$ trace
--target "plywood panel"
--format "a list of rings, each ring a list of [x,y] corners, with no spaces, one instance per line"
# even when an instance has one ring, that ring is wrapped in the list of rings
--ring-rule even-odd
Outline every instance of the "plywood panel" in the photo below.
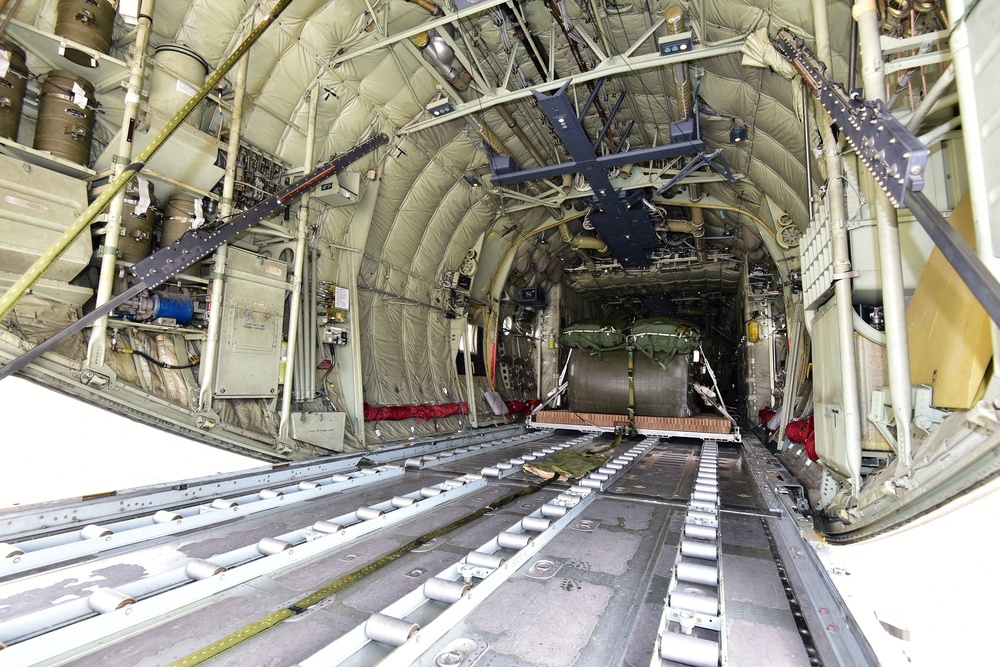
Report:
[[[985,311],[939,250],[935,248],[922,275],[907,312],[912,382],[929,385],[934,389],[933,398],[934,406],[967,410],[972,406],[991,358],[991,348],[989,319]],[[975,243],[970,197],[967,192],[951,214],[950,223],[974,249]]]

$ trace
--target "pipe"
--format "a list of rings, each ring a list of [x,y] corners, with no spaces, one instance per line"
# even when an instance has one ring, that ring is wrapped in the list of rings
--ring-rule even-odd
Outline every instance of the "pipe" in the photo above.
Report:
[[[690,116],[693,108],[693,101],[687,67],[687,63],[675,63],[672,67],[675,85],[675,94],[679,120],[684,120]],[[667,9],[665,13],[667,35],[675,35],[684,31],[684,15],[683,10],[680,6],[674,5]]]
[[[123,173],[111,181],[105,190],[64,232],[0,298],[0,319],[6,317],[21,298],[56,260],[110,203],[113,199],[151,158],[209,93],[213,92],[221,80],[236,63],[278,18],[293,0],[279,0],[267,15],[206,80],[204,84],[140,153]]]
[[[10,21],[18,10],[22,0],[15,0],[15,2],[0,25],[0,38],[5,34]],[[0,12],[1,14],[8,3],[8,0],[3,0],[0,3]]]
[[[707,261],[707,251],[704,236],[705,232],[704,227],[704,218],[703,209],[699,208],[691,208],[692,220],[692,228],[691,232],[693,237],[698,260],[703,261]]]
[[[911,462],[912,383],[910,369],[905,297],[903,289],[902,265],[897,213],[882,190],[873,179],[881,277],[891,399],[896,423],[897,456],[896,477],[908,474]],[[858,25],[865,95],[867,99],[886,101],[885,73],[881,45],[880,23],[877,10],[868,0],[855,0],[854,15]]]
[[[311,400],[315,395],[316,391],[315,382],[315,371],[317,364],[318,332],[318,257],[317,250],[314,245],[310,250],[310,317],[307,321],[307,330],[309,334],[310,344],[308,349],[309,353],[309,374],[312,381],[311,386],[307,387]]]
[[[423,58],[434,66],[449,83],[459,92],[464,92],[469,89],[472,79],[471,74],[463,68],[452,67],[451,63],[454,61],[454,52],[445,40],[439,35],[435,29],[415,35],[411,40],[420,51]],[[442,29],[453,29],[449,24]]]
[[[830,122],[823,122],[824,130],[823,146],[828,182],[827,192],[838,327],[841,357],[840,376],[843,399],[846,460],[850,469],[853,495],[857,498],[860,488],[861,446],[861,416],[854,331],[852,294],[850,278],[851,264],[844,189],[842,156]],[[827,63],[832,62],[832,57],[826,0],[812,0],[812,7],[818,58]]]
[[[848,91],[853,90],[856,84],[857,61],[858,45],[858,27],[856,21],[851,21],[849,44],[849,60],[847,76],[847,85]]]
[[[807,203],[809,211],[810,221],[813,219],[813,204],[814,198],[812,174],[811,159],[811,154],[809,114],[809,94],[803,81],[801,90],[802,94],[803,141],[805,154],[804,158],[808,198]]]
[[[564,195],[568,195],[572,192],[573,174],[565,174],[562,178],[561,190]]]
[[[496,105],[497,112],[519,140],[535,161],[539,167],[546,166],[548,163],[538,150],[535,145],[527,135],[504,105]],[[569,194],[569,190],[566,187],[566,178],[572,179],[572,175],[567,175],[563,177],[563,190],[564,194]]]
[[[146,53],[150,37],[155,0],[146,0],[139,3],[140,8],[133,56],[130,62],[130,69],[122,121],[122,129],[117,154],[125,160],[115,159],[114,178],[120,177],[126,166],[125,162],[131,160],[133,148],[131,129],[137,120],[142,90]],[[96,306],[101,306],[111,300],[117,268],[118,248],[125,195],[123,187],[111,201],[108,212],[104,238],[99,281],[96,296]],[[97,369],[104,367],[107,344],[107,332],[108,316],[106,315],[96,322],[90,333],[86,362],[86,368]]]
[[[199,411],[208,411],[212,409],[215,379],[217,371],[217,354],[222,321],[222,309],[225,280],[225,271],[228,261],[228,244],[224,244],[216,250],[211,288],[211,308],[201,362],[200,385],[198,407]],[[236,172],[239,155],[239,141],[242,130],[242,125],[249,60],[248,54],[239,63],[234,84],[234,94],[232,118],[230,124],[225,173],[219,207],[219,217],[224,220],[232,214]]]
[[[290,309],[288,335],[288,345],[279,421],[278,436],[279,441],[288,439],[295,364],[299,329],[299,305],[302,295],[303,274],[306,245],[306,236],[310,196],[307,192],[301,199],[298,214],[298,226],[296,236],[296,246],[293,259],[294,265],[290,301],[294,306]],[[315,134],[319,97],[317,88],[315,85],[310,92],[309,103],[307,132],[303,165],[303,173],[309,173],[314,167]]]
[[[944,135],[956,129],[962,125],[962,121],[961,117],[955,117],[936,127],[924,134],[919,136],[918,140],[928,148],[941,140]]]
[[[906,129],[915,133],[921,123],[931,112],[937,103],[943,96],[945,92],[955,80],[955,67],[953,62],[939,78],[926,94],[923,100],[914,111],[912,115],[906,123]]]
[[[424,9],[435,16],[443,16],[443,11],[436,5],[427,0],[405,0]]]

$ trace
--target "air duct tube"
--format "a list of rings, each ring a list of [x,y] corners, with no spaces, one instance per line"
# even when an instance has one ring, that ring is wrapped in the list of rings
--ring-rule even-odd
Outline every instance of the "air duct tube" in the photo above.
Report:
[[[454,88],[461,92],[467,91],[471,83],[471,76],[468,71],[451,66],[455,57],[454,51],[441,35],[435,29],[417,35],[412,38],[413,42],[421,52],[423,58],[435,67]],[[450,32],[448,36],[452,36],[453,27],[446,25],[441,28]]]
[[[692,93],[686,63],[678,63],[673,65],[673,72],[675,83],[675,96],[679,119],[684,120],[690,116],[693,106]],[[665,13],[666,26],[668,35],[674,35],[684,32],[685,27],[682,7],[676,5],[669,8]]]

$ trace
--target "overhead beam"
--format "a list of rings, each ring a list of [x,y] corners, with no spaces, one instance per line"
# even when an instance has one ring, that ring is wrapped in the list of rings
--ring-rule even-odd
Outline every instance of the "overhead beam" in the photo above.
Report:
[[[557,90],[571,81],[576,85],[604,77],[636,72],[680,63],[710,58],[739,52],[744,44],[742,40],[734,43],[715,46],[707,46],[697,45],[690,51],[669,56],[662,56],[657,53],[647,54],[633,57],[613,56],[601,62],[591,70],[547,82],[527,88],[513,91],[499,88],[493,93],[456,105],[454,111],[445,115],[410,124],[400,129],[396,134],[403,135],[415,133],[471,114],[484,111],[500,104],[505,104],[532,97],[532,91],[545,92]]]

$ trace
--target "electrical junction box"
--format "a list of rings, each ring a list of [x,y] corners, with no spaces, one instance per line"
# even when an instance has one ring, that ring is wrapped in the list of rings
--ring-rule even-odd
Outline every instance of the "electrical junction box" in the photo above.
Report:
[[[351,205],[357,203],[360,191],[361,174],[353,172],[347,172],[335,174],[321,183],[311,194],[311,199],[320,201],[331,207],[337,207]]]
[[[225,272],[226,280],[221,311],[213,303],[210,317],[221,317],[220,341],[214,391],[216,398],[262,398],[276,395],[278,389],[287,268],[284,262],[231,247]]]
[[[454,112],[454,108],[450,101],[446,99],[442,100],[435,100],[428,104],[426,108],[428,113],[429,114],[434,117],[439,117]]]
[[[536,287],[527,287],[518,289],[514,302],[518,305],[529,308],[543,308],[546,304],[545,292]]]
[[[660,55],[665,56],[688,52],[693,50],[692,31],[684,32],[659,38],[658,43]]]
[[[344,346],[348,344],[348,334],[346,329],[336,326],[327,324],[322,327],[322,342],[325,344]]]

